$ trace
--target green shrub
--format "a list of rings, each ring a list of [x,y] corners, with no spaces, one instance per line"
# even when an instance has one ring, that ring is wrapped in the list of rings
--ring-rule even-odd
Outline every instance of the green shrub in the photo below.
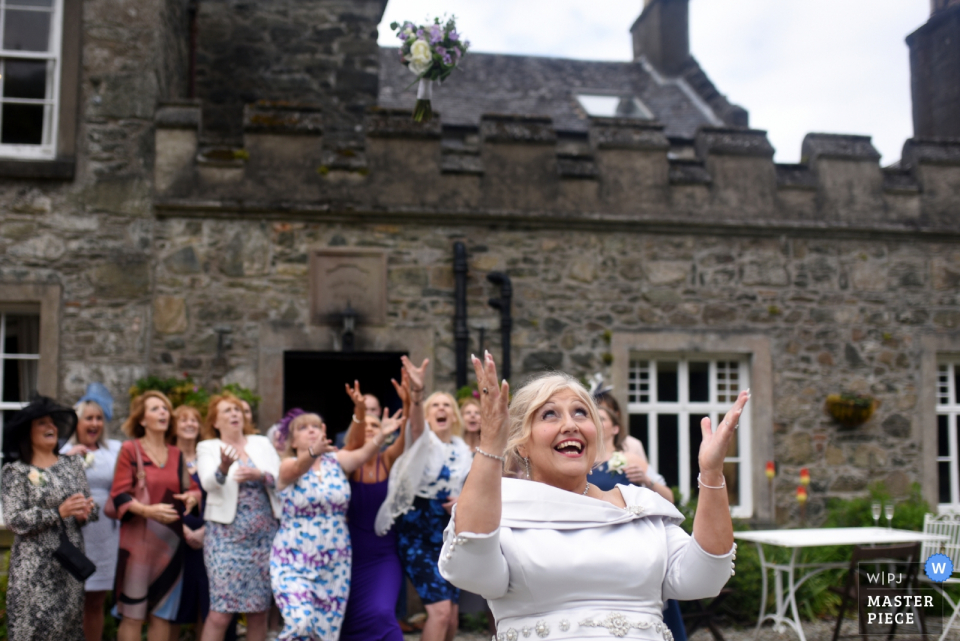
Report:
[[[163,378],[151,375],[137,380],[134,386],[130,387],[129,394],[131,399],[147,391],[153,390],[162,392],[169,398],[174,407],[186,405],[196,408],[204,417],[212,393],[194,381],[192,377],[185,373],[183,377],[175,377]],[[262,399],[251,390],[236,383],[231,383],[223,386],[221,391],[228,392],[249,403],[252,409],[256,410]]]

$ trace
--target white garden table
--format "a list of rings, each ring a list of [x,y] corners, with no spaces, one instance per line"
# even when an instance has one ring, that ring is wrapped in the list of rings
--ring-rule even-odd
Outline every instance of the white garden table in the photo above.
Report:
[[[800,548],[814,547],[875,544],[879,545],[925,541],[946,541],[950,537],[904,530],[875,527],[852,527],[844,528],[792,529],[734,532],[735,539],[754,542],[758,549],[762,575],[762,593],[759,617],[756,630],[757,635],[765,621],[772,620],[777,631],[782,633],[785,625],[793,628],[801,641],[806,641],[799,616],[796,601],[796,592],[805,581],[826,570],[849,567],[849,563],[796,563]],[[789,564],[781,564],[766,560],[763,544],[791,549]],[[776,600],[776,611],[767,615],[766,604],[768,583],[767,570],[773,571]],[[789,604],[792,617],[788,617],[786,611]]]

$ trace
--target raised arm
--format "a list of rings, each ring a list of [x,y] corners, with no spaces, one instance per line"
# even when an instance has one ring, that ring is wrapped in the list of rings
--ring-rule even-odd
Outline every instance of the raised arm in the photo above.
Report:
[[[404,368],[401,372],[401,383],[397,383],[393,378],[391,381],[402,403],[402,421],[395,441],[383,452],[382,459],[387,470],[391,469],[393,464],[405,450],[406,423],[411,420],[412,405],[409,380],[409,376]],[[418,397],[418,404],[422,404],[422,390]],[[420,406],[420,419],[422,423],[422,406]]]
[[[420,367],[415,367],[408,357],[402,355],[401,359],[409,380],[411,405],[409,417],[411,438],[410,443],[405,443],[406,448],[414,444],[422,434],[425,426],[423,402],[425,371],[429,363],[429,359],[424,359]]]
[[[723,469],[724,460],[744,407],[750,397],[749,390],[744,390],[739,395],[737,401],[718,426],[715,432],[711,429],[711,421],[707,416],[701,420],[702,439],[699,452],[700,482],[697,510],[694,520],[693,535],[699,545],[705,552],[715,555],[724,555],[731,550],[733,543],[733,533]]]
[[[281,490],[294,483],[313,466],[316,459],[332,449],[330,441],[321,437],[318,442],[308,447],[298,447],[296,456],[284,459],[280,464],[277,482],[277,491]]]
[[[359,382],[355,380],[353,388],[348,384],[345,385],[346,393],[350,397],[354,404],[353,417],[344,441],[344,450],[355,450],[363,447],[365,439],[365,415],[366,409],[363,395],[360,390]]]
[[[374,428],[375,435],[367,440],[359,450],[342,450],[337,453],[337,458],[345,473],[349,475],[360,467],[377,453],[388,436],[400,427],[402,421],[386,418],[380,428]],[[389,416],[386,412],[385,417]]]
[[[456,518],[456,533],[467,532],[482,534],[494,532],[500,526],[501,512],[501,487],[503,472],[503,457],[506,449],[509,427],[508,407],[509,397],[509,384],[505,381],[499,381],[492,356],[485,352],[483,361],[473,356],[472,360],[475,370],[480,391],[481,419],[481,430],[479,451],[474,459],[462,491],[459,496]]]

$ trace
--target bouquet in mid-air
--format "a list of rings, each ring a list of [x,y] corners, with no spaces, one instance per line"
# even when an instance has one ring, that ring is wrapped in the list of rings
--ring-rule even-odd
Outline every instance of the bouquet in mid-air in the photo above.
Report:
[[[422,122],[431,120],[433,115],[431,104],[433,82],[441,83],[456,69],[469,47],[469,41],[464,41],[456,29],[455,18],[452,17],[443,24],[440,18],[435,18],[432,24],[417,25],[408,21],[403,23],[393,22],[390,26],[402,43],[400,50],[401,61],[419,80],[416,106],[414,112],[414,121]]]

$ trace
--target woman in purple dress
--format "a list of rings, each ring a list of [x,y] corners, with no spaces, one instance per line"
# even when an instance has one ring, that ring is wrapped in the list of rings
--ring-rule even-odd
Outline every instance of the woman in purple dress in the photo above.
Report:
[[[400,430],[395,442],[350,475],[351,498],[348,511],[348,523],[354,553],[350,595],[339,641],[403,641],[403,635],[395,616],[395,605],[404,580],[394,530],[381,537],[375,533],[374,524],[377,513],[387,494],[389,472],[393,464],[404,450],[404,430]],[[396,421],[417,420],[423,421],[422,406],[419,401],[423,394],[422,383],[415,384],[417,405],[411,406],[411,386],[405,358],[402,384],[393,383],[403,404],[402,413],[390,417],[387,409],[381,418],[367,415],[363,397],[357,384],[346,390],[355,403],[355,419],[347,435],[345,449],[358,449],[383,427],[385,432],[392,430]],[[417,370],[421,379],[423,367]]]

